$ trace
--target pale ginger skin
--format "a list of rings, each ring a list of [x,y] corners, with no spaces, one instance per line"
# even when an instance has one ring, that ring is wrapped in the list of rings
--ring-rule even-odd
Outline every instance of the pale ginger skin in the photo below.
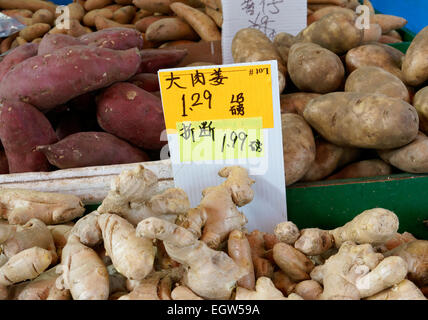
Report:
[[[428,286],[428,240],[415,240],[401,245],[388,252],[384,253],[385,256],[398,256],[402,258],[406,261],[408,268],[408,273],[407,278],[420,287],[424,287]]]
[[[73,227],[72,225],[61,224],[59,225],[55,225],[47,226],[47,227],[50,231],[56,248],[58,249],[62,249],[66,244],[69,236]]]
[[[274,233],[280,242],[283,242],[292,245],[296,242],[300,235],[300,232],[298,228],[294,223],[290,221],[286,221],[286,222],[279,223],[274,229]]]
[[[286,298],[274,285],[271,279],[266,277],[261,277],[257,279],[255,291],[249,290],[241,287],[237,287],[236,292],[235,300],[302,300],[302,298],[296,294],[292,293]]]
[[[314,280],[306,280],[299,282],[295,287],[294,292],[305,300],[318,300],[320,295],[322,294],[323,290],[322,286],[316,281]]]
[[[57,279],[59,276],[57,272],[57,267],[54,267],[45,271],[32,281],[21,283],[11,288],[11,291],[13,291],[11,299],[16,300],[70,300],[71,296],[69,290],[63,289],[58,289],[56,285]]]
[[[412,234],[408,232],[405,232],[401,234],[400,233],[396,233],[393,237],[384,244],[384,246],[386,250],[391,250],[403,244],[413,241],[417,240]]]
[[[332,235],[327,231],[316,228],[309,228],[307,229],[302,229],[301,234],[297,241],[294,243],[294,247],[306,255],[313,256],[320,255],[330,249],[334,244],[334,239]]]
[[[229,234],[228,245],[228,254],[242,270],[245,270],[245,274],[242,278],[238,280],[237,285],[241,287],[245,288],[249,290],[254,290],[255,284],[255,279],[254,266],[252,261],[251,250],[248,240],[243,232],[238,230],[234,230]]]
[[[364,300],[427,300],[424,295],[418,287],[412,282],[406,279],[385,290],[367,298]]]
[[[129,294],[121,296],[118,300],[160,300],[158,293],[158,285],[161,278],[157,275],[142,280],[139,285],[132,290]]]
[[[37,247],[32,247],[24,250],[11,257],[0,269],[0,285],[7,286],[27,280],[31,280],[35,278],[48,268],[52,261],[52,256],[51,252],[45,249]]]
[[[115,214],[102,214],[98,219],[98,224],[102,232],[103,240],[107,255],[110,257],[117,271],[132,280],[143,280],[153,269],[155,254],[155,249],[151,240],[139,237],[136,234],[134,226],[125,219]]]
[[[47,225],[65,223],[83,215],[85,209],[82,203],[78,197],[71,195],[55,193],[47,193],[29,190],[17,189],[1,189],[0,196],[0,216],[8,220],[10,224],[25,224],[34,217],[42,221]]]
[[[71,235],[68,240],[67,245],[63,248],[62,255],[62,260],[60,268],[62,273],[58,280],[57,287],[62,288],[69,289],[74,300],[106,300],[109,296],[109,275],[106,267],[103,262],[94,250],[80,243],[79,238],[75,235]]]
[[[324,290],[319,299],[328,300],[358,300],[364,297],[373,295],[403,280],[407,272],[407,266],[403,259],[384,259],[383,255],[375,252],[372,246],[368,244],[358,245],[352,242],[345,242],[340,248],[337,254],[329,258],[324,265],[316,267],[311,274],[312,280],[317,280],[322,279]]]
[[[309,273],[313,270],[314,266],[313,262],[309,259],[302,253],[293,247],[285,243],[279,243],[274,246],[273,251],[273,258],[276,263],[281,270],[286,274],[294,281],[301,281],[310,279]]]
[[[186,194],[183,190],[176,188],[169,189],[160,194],[157,176],[151,171],[140,165],[133,170],[126,170],[112,180],[111,189],[101,205],[98,209],[99,214],[110,213],[119,215],[127,220],[135,226],[141,221],[146,218],[154,216],[183,214],[190,209],[190,203]]]
[[[78,220],[71,231],[71,234],[75,234],[79,239],[80,242],[86,246],[93,247],[101,243],[103,239],[101,230],[98,224],[98,217],[100,216],[100,212],[94,211]]]
[[[151,217],[140,222],[137,227],[137,235],[151,239],[158,239],[163,241],[166,251],[171,258],[185,266],[187,270],[184,275],[183,279],[183,283],[199,296],[208,299],[229,299],[236,283],[243,275],[243,273],[236,263],[226,253],[209,248],[204,242],[198,240],[191,232],[184,228],[159,218]]]
[[[56,263],[58,256],[57,258],[56,248],[51,233],[45,224],[41,220],[37,219],[31,219],[24,225],[5,242],[2,245],[2,250],[6,257],[10,258],[16,254],[26,249],[34,247],[39,247],[47,250],[51,252],[52,256],[52,263]]]
[[[192,231],[196,234],[201,234],[200,240],[204,242],[211,248],[218,249],[222,242],[226,240],[229,234],[233,230],[241,230],[247,222],[246,217],[237,208],[245,205],[252,201],[255,192],[250,187],[255,181],[249,178],[247,170],[238,166],[224,167],[219,172],[219,176],[227,179],[221,184],[217,186],[207,188],[202,191],[203,197],[197,209],[191,212],[191,215],[187,215],[180,224],[186,227],[190,226]],[[202,227],[202,231],[198,231],[198,227]]]
[[[257,279],[261,277],[265,277],[272,278],[274,270],[274,266],[273,266],[272,262],[265,258],[267,251],[265,247],[264,234],[258,230],[254,230],[254,231],[247,235],[247,237],[251,250],[252,260],[254,267],[255,272],[255,276]]]
[[[6,222],[7,223],[0,223],[0,244],[4,243],[5,242],[19,230],[21,229],[19,225],[11,225]]]
[[[204,299],[195,294],[192,290],[185,286],[181,285],[182,286],[178,286],[172,290],[171,294],[172,300],[202,300]]]

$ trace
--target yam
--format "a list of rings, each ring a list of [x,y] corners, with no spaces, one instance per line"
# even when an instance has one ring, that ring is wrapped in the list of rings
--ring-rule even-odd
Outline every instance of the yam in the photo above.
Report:
[[[199,39],[198,34],[194,31],[190,25],[179,18],[164,18],[166,19],[161,19],[150,24],[146,31],[145,36],[147,40],[152,41],[156,41],[160,42],[178,40],[195,40]]]
[[[78,39],[69,35],[61,34],[46,34],[42,39],[39,45],[38,50],[38,55],[42,56],[63,48],[66,47],[78,45],[83,45],[84,43]]]
[[[141,52],[141,64],[138,70],[138,73],[158,73],[159,69],[166,68],[171,68],[176,66],[181,61],[186,57],[187,53],[185,50],[175,49],[147,49],[142,51]]]
[[[135,25],[129,24],[121,24],[114,21],[101,16],[96,15],[94,19],[95,26],[98,31],[101,30],[112,28],[124,28],[135,29]]]
[[[125,6],[113,12],[113,20],[121,24],[127,24],[131,23],[136,13],[136,8],[133,6]]]
[[[84,9],[87,11],[91,11],[95,9],[101,9],[107,6],[112,4],[115,1],[111,0],[86,0],[84,5]]]
[[[158,91],[160,90],[159,79],[158,81],[158,76],[157,74],[149,73],[141,73],[136,75],[127,81],[149,92],[153,92]]]
[[[159,20],[165,19],[166,18],[170,18],[169,16],[165,16],[161,15],[160,16],[156,15],[152,15],[152,16],[145,17],[137,21],[135,24],[137,30],[143,33],[145,33],[148,27],[153,23]]]
[[[48,24],[52,26],[55,20],[55,15],[50,11],[46,9],[40,9],[33,14],[32,19],[32,24],[41,23],[43,23]]]
[[[53,13],[55,13],[56,8],[55,4],[49,1],[35,0],[0,0],[0,9],[25,9],[30,10],[33,12],[35,12],[40,9],[46,9],[52,12]]]
[[[38,48],[38,44],[29,43],[16,48],[7,55],[4,58],[0,63],[0,82],[5,74],[9,71],[16,65],[27,59],[37,55]]]
[[[68,136],[55,144],[38,146],[36,150],[42,152],[51,164],[58,168],[63,169],[83,167],[120,164],[143,162],[148,160],[148,156],[142,151],[130,145],[126,142],[108,133],[102,132],[80,132]]]
[[[101,48],[111,49],[118,50],[126,50],[134,48],[142,49],[144,42],[141,33],[135,30],[130,29],[126,28],[111,28],[84,35],[78,39],[89,46],[95,46]]]
[[[36,23],[23,29],[19,32],[19,36],[26,40],[28,42],[30,42],[35,39],[41,37],[48,32],[51,28],[52,27],[48,24],[44,23]]]
[[[89,27],[94,27],[95,25],[95,18],[96,16],[100,16],[104,17],[108,19],[112,19],[113,17],[113,13],[111,10],[104,8],[102,9],[97,9],[87,12],[83,18],[83,24]]]

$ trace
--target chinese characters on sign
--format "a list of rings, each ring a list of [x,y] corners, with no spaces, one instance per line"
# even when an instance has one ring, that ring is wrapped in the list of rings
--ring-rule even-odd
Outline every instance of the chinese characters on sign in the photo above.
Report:
[[[284,3],[284,0],[241,0],[241,9],[248,17],[248,27],[257,29],[261,31],[267,35],[272,40],[278,32],[273,25],[274,25],[277,19],[282,19],[281,15],[280,4]]]

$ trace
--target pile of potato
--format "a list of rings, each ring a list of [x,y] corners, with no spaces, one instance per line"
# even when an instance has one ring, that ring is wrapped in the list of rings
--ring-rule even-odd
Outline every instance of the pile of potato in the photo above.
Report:
[[[221,39],[220,29],[222,24],[221,0],[191,0],[181,1],[165,0],[161,1],[147,0],[79,0],[67,5],[70,14],[68,29],[57,27],[57,23],[64,22],[65,15],[61,16],[61,12],[57,11],[57,5],[49,1],[35,0],[1,0],[0,5],[3,13],[18,20],[28,27],[21,31],[3,40],[0,46],[1,53],[28,42],[39,43],[46,33],[55,34],[59,33],[79,37],[86,34],[108,28],[119,27],[134,29],[143,33],[145,41],[144,48],[153,48],[165,45],[174,45],[174,41],[183,42],[194,42],[200,40],[212,41]]]
[[[312,228],[299,230],[295,224],[289,221],[280,223],[270,232],[246,231],[245,205],[251,202],[256,195],[251,186],[256,182],[249,177],[246,169],[236,166],[222,168],[217,174],[224,179],[221,184],[204,189],[199,205],[192,208],[185,192],[178,188],[162,189],[155,173],[140,165],[125,171],[112,180],[110,191],[98,209],[82,217],[85,209],[77,196],[17,189],[3,189],[0,193],[1,218],[0,225],[0,300],[248,300],[425,300],[428,295],[428,240],[417,240],[411,233],[398,233],[399,219],[393,212],[380,208],[366,210],[344,225],[331,230]]]
[[[415,37],[406,54],[386,44],[407,21],[399,17],[371,13],[370,28],[365,30],[356,27],[357,14],[346,6],[313,6],[310,18],[311,23],[295,37],[286,33],[279,33],[272,42],[262,33],[254,29],[242,29],[235,35],[232,47],[235,62],[261,61],[274,59],[278,61],[284,145],[284,156],[287,186],[299,181],[312,181],[380,176],[398,172],[428,173],[428,139],[427,135],[428,77],[428,26]]]

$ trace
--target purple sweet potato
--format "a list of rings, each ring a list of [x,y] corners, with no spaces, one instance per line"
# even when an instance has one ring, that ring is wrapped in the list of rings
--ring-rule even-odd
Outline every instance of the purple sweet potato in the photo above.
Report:
[[[18,65],[6,74],[0,85],[0,99],[5,100],[19,100],[33,105],[44,112],[54,108],[82,94],[106,87],[118,81],[125,81],[135,75],[141,63],[140,52],[136,48],[122,51],[84,46],[73,46],[63,48],[46,55],[29,58]]]
[[[161,140],[161,134],[165,127],[161,99],[142,89],[130,83],[117,83],[104,91],[98,98],[97,103],[97,117],[99,125],[106,131],[116,136],[126,140],[135,145],[145,149],[156,150],[161,149],[166,142]]]
[[[38,51],[38,55],[43,55],[51,53],[59,49],[70,46],[81,45],[85,44],[77,38],[64,34],[51,34],[47,33],[42,39],[39,45]]]
[[[8,161],[7,158],[6,154],[4,150],[0,150],[0,174],[5,174],[9,173]]]
[[[146,49],[141,51],[141,64],[138,73],[157,73],[159,69],[166,68],[174,67],[182,61],[186,56],[188,51],[177,49]]]
[[[95,32],[86,34],[80,37],[79,40],[88,45],[97,47],[104,48],[119,50],[125,50],[133,48],[143,49],[144,40],[143,39],[143,35],[138,31],[134,29],[126,28],[108,28]]]
[[[57,139],[56,135],[51,125],[47,119],[39,110],[28,104],[16,101],[12,102],[10,101],[2,103],[0,107],[0,138],[4,147],[8,160],[10,174],[11,173],[49,171],[50,165],[46,158],[41,152],[35,151],[35,146],[55,143]]]
[[[18,47],[13,50],[7,55],[4,58],[0,64],[0,81],[2,80],[6,73],[12,69],[16,65],[27,59],[37,55],[38,47],[39,45],[35,43],[28,43]]]
[[[102,132],[80,132],[69,136],[62,140],[52,145],[42,145],[37,147],[37,150],[43,152],[51,164],[61,169],[94,166],[120,164],[143,162],[148,160],[148,156],[142,151],[132,146],[128,143],[108,133]]]
[[[153,92],[161,90],[160,89],[159,81],[157,75],[152,73],[142,73],[136,75],[127,81],[149,92]]]

